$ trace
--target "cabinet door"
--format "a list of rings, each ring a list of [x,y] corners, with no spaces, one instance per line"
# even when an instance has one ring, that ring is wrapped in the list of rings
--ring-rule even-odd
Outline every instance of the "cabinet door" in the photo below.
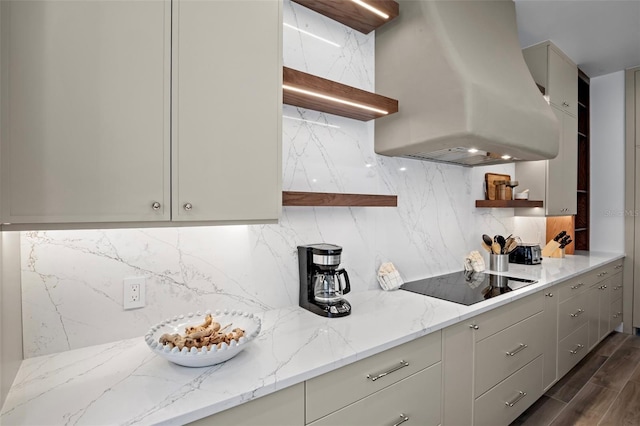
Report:
[[[565,112],[577,116],[577,88],[578,82],[577,67],[570,63],[552,48],[548,46],[548,92],[551,103],[560,108]]]
[[[565,154],[564,143],[564,129],[563,124],[564,112],[552,106],[552,109],[558,120],[561,126],[561,133],[558,157],[547,161],[546,172],[546,207],[547,215],[563,215],[564,213],[567,191],[565,191],[565,173],[564,158]]]
[[[561,139],[563,155],[563,160],[564,182],[563,188],[565,192],[564,199],[564,208],[568,210],[563,213],[566,215],[575,215],[577,212],[577,163],[578,152],[577,131],[577,118],[568,114],[563,114],[562,130],[563,134]]]
[[[610,327],[610,314],[611,296],[610,298],[612,283],[611,285],[612,279],[607,279],[601,283],[598,287],[600,293],[599,296],[599,328],[598,341],[602,340],[611,330]]]
[[[170,216],[169,198],[170,124],[170,1],[66,1],[47,0],[43,1],[2,1],[2,48],[3,77],[2,156],[3,221],[15,223],[100,222],[167,220]]]
[[[243,0],[179,0],[173,2],[173,144],[172,219],[180,221],[240,221],[244,222],[277,220],[281,207],[281,136],[282,30],[281,1]]]
[[[555,107],[551,107],[561,125],[561,135],[559,153],[557,157],[547,161],[546,200],[546,207],[547,215],[569,215],[576,214],[577,208],[577,119],[563,112]]]

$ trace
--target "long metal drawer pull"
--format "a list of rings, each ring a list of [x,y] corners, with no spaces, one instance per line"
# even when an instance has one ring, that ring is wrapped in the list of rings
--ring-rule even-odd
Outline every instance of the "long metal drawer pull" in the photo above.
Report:
[[[372,381],[375,381],[388,375],[396,371],[405,367],[409,366],[409,363],[403,360],[401,360],[399,365],[395,367],[394,367],[387,371],[379,374],[375,376],[370,375],[369,373],[366,377]]]
[[[584,345],[580,344],[577,344],[576,348],[573,350],[568,351],[573,355],[578,353],[583,347],[584,349]]]
[[[519,391],[519,393],[517,397],[511,401],[509,402],[510,401],[505,402],[505,405],[509,407],[512,407],[522,399],[527,396],[527,393],[522,391]]]
[[[579,308],[575,313],[571,313],[570,316],[573,317],[577,317],[583,313],[584,313],[584,310]]]
[[[574,289],[574,290],[579,288],[580,287],[584,285],[584,283],[579,283],[570,287],[572,288],[570,289]]]
[[[528,347],[528,345],[524,344],[521,343],[518,348],[514,349],[513,351],[507,352],[506,353],[507,356],[513,356]]]
[[[408,421],[410,419],[405,414],[401,413],[400,416],[401,420],[393,425],[394,426],[398,426]]]

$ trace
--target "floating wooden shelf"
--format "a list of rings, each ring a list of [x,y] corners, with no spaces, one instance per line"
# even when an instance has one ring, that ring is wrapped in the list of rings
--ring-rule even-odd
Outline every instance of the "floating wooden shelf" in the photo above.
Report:
[[[476,208],[524,208],[539,207],[543,207],[543,201],[539,200],[476,200]]]
[[[302,90],[336,98],[345,103],[283,88],[283,103],[289,105],[310,109],[364,121],[367,121],[394,113],[398,111],[398,101],[396,100],[349,86],[283,66],[283,85]],[[375,109],[380,111],[374,111],[355,106],[353,103]]]
[[[388,0],[363,0],[363,2],[390,16],[386,19],[363,7],[350,0],[291,0],[297,3],[361,32],[367,34],[398,16],[399,12],[399,5],[396,1]]]
[[[365,207],[397,207],[397,196],[393,195],[346,194],[339,193],[303,192],[283,191],[282,206],[318,206]]]

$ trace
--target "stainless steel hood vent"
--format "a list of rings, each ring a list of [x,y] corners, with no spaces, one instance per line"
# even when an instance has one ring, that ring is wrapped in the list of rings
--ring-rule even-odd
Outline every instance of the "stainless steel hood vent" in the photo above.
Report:
[[[375,120],[375,151],[380,154],[472,166],[495,164],[523,160],[541,160],[557,157],[560,133],[559,124],[551,108],[541,95],[524,61],[518,39],[514,3],[510,0],[400,0],[400,16],[376,31],[376,91],[399,101],[399,113]]]

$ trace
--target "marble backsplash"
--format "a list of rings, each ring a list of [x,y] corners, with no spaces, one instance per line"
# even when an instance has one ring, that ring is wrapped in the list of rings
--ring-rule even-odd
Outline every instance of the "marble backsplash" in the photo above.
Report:
[[[463,256],[471,250],[480,250],[480,234],[518,233],[527,241],[544,238],[544,219],[513,217],[513,209],[476,209],[473,201],[483,197],[484,172],[513,173],[513,165],[474,169],[375,155],[373,148],[373,124],[287,106],[283,110],[283,190],[386,194],[398,194],[398,208],[316,208],[284,207],[279,224],[199,227],[21,232],[24,354],[27,358],[141,335],[160,320],[176,314],[221,307],[255,312],[297,304],[298,292],[297,245],[324,242],[343,246],[343,266],[349,271],[353,292],[377,289],[376,270],[383,261],[393,261],[406,281],[461,269]],[[284,1],[284,65],[374,92],[374,34],[364,35],[287,0]],[[123,277],[146,276],[146,308],[123,311]],[[320,40],[286,26],[294,26],[326,39]]]

